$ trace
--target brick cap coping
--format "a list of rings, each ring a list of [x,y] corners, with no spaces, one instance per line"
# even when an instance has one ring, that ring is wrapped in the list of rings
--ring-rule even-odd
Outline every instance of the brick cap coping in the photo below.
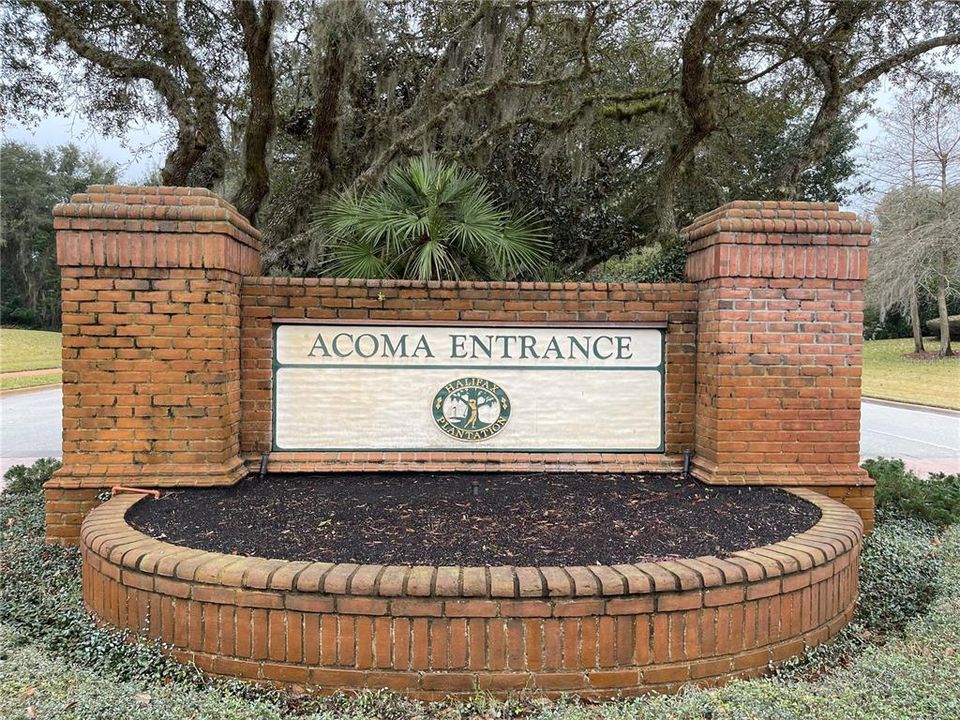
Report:
[[[786,490],[786,486],[831,486],[842,485],[871,487],[876,484],[866,471],[857,465],[837,465],[825,464],[821,465],[799,464],[719,464],[695,456],[692,463],[691,473],[694,477],[708,485],[774,485]]]
[[[124,570],[223,587],[302,593],[385,597],[516,598],[610,597],[703,590],[735,583],[750,583],[774,580],[825,565],[861,544],[864,526],[857,513],[838,502],[809,489],[793,488],[788,491],[818,506],[822,514],[820,520],[808,530],[777,543],[736,552],[724,560],[713,556],[634,564],[552,567],[527,567],[391,566],[280,560],[222,554],[193,549],[156,540],[134,529],[125,520],[126,513],[145,496],[128,494],[116,496],[89,513],[82,526],[80,537],[82,547]]]
[[[691,282],[650,283],[587,282],[499,281],[439,280],[429,281],[402,279],[366,279],[329,277],[245,276],[243,280],[244,287],[262,287],[269,288],[278,286],[311,287],[401,288],[406,289],[496,290],[609,292],[613,291],[648,292],[657,291],[675,293],[686,291],[693,294],[696,290],[696,284]]]
[[[145,466],[141,464],[93,464],[71,461],[66,462],[45,484],[45,488],[72,489],[92,488],[101,489],[120,484],[155,487],[201,487],[234,485],[249,474],[250,470],[244,460],[239,456],[220,463],[163,463]]]
[[[259,251],[261,233],[231,204],[206,188],[154,186],[90,185],[85,192],[73,194],[68,203],[59,203],[53,207],[54,218],[72,218],[204,222],[226,221],[241,231],[234,236],[237,241]]]
[[[752,201],[738,200],[724,205],[699,217],[680,231],[681,237],[692,245],[687,252],[694,252],[709,244],[726,243],[749,244],[796,244],[800,237],[781,238],[779,234],[799,236],[817,236],[807,238],[806,243],[828,245],[867,245],[872,231],[871,223],[859,221],[855,212],[840,211],[837,203],[830,202],[768,201]],[[696,242],[709,238],[710,242]]]

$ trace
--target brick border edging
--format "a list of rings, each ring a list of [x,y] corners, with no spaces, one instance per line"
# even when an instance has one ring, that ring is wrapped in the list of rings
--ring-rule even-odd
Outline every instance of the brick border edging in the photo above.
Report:
[[[778,543],[738,552],[726,560],[710,557],[633,565],[551,568],[412,567],[296,562],[241,557],[184,548],[147,537],[127,524],[123,516],[141,497],[121,494],[91,512],[82,527],[83,595],[87,608],[103,621],[171,644],[178,659],[193,661],[206,672],[269,682],[317,685],[321,690],[389,688],[427,699],[482,690],[500,694],[527,688],[551,694],[568,691],[595,696],[673,689],[691,680],[710,684],[763,673],[768,666],[834,636],[850,619],[855,601],[862,523],[856,512],[811,490],[793,489],[793,493],[818,505],[823,516],[811,529]]]

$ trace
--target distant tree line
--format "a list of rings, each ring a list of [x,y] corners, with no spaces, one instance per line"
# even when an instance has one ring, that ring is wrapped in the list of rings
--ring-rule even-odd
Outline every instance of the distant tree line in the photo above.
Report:
[[[867,301],[864,317],[864,339],[869,340],[875,340],[905,338],[912,338],[913,328],[908,310],[900,307],[888,307],[881,313],[880,305]],[[918,306],[918,316],[924,319],[932,319],[938,317],[938,309],[936,300],[929,297],[921,297]],[[948,312],[950,316],[960,315],[960,297],[955,295],[948,298]],[[921,330],[922,336],[930,336],[934,334],[929,328],[923,328],[921,322]],[[923,347],[926,348],[926,340]]]
[[[56,259],[55,233],[53,227],[52,207],[94,183],[115,183],[117,178],[117,169],[94,154],[82,152],[73,145],[44,150],[5,140],[0,147],[0,320],[3,324],[45,329],[60,329],[60,277]]]

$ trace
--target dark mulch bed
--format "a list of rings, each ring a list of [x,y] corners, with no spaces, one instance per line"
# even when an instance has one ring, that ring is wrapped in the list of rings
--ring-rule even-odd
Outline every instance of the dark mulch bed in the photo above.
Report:
[[[816,506],[775,488],[713,487],[680,476],[591,474],[357,474],[279,475],[247,479],[232,487],[165,492],[160,500],[146,499],[135,506],[126,519],[144,533],[177,544],[212,551],[292,560],[421,565],[557,565],[612,564],[704,555],[723,556],[731,552],[779,541],[811,527],[821,516]],[[478,483],[479,495],[473,496],[474,480]]]

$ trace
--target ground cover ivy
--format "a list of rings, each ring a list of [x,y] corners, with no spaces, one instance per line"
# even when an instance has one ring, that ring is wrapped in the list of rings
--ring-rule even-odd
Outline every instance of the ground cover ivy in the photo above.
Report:
[[[356,697],[308,698],[258,690],[238,682],[209,682],[192,668],[169,661],[155,643],[129,642],[119,633],[97,628],[84,612],[80,601],[77,551],[44,544],[42,500],[36,489],[54,465],[17,471],[16,477],[29,479],[12,485],[0,496],[0,718],[89,718],[253,720],[299,716],[313,720],[387,719],[462,720],[469,718],[534,718],[538,720],[651,720],[655,718],[737,720],[953,719],[960,715],[960,525],[933,522],[925,512],[912,513],[912,503],[892,501],[881,509],[879,525],[865,545],[861,575],[863,591],[855,622],[834,643],[816,648],[767,679],[733,683],[716,690],[689,689],[675,696],[628,699],[596,705],[569,700],[554,703],[523,695],[506,702],[480,696],[470,702],[422,704],[388,692],[366,693]],[[930,496],[929,490],[911,487],[919,479],[902,477],[885,465],[878,475],[878,493],[888,481],[897,489],[890,497]],[[938,478],[934,504],[943,504],[939,487],[949,491],[954,480]]]

